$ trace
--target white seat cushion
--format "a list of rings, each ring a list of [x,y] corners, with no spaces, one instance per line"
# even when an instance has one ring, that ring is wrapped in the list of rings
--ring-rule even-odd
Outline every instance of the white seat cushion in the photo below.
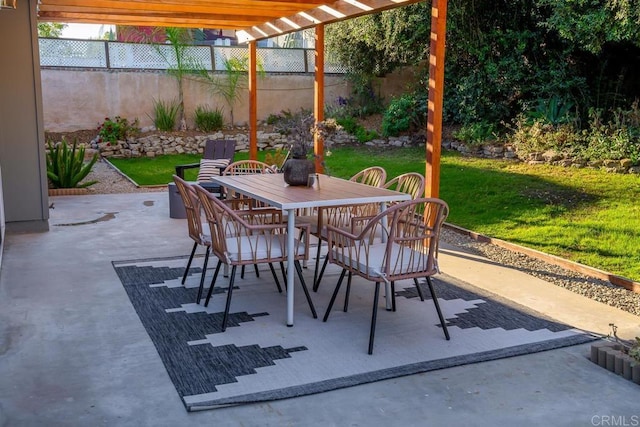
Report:
[[[243,260],[244,261],[253,259],[257,261],[265,259],[270,259],[282,257],[286,254],[286,236],[280,235],[272,235],[268,236],[262,235],[243,235],[243,236],[228,238],[226,239],[227,251],[227,255],[231,261]],[[296,239],[297,249],[297,254],[305,254],[305,245]]]
[[[376,277],[383,277],[383,268],[385,253],[387,245],[386,243],[373,244],[368,246],[368,266],[365,255],[364,248],[361,248],[360,259],[351,259],[347,256],[343,258],[342,249],[332,249],[334,258],[338,261],[350,266],[355,269],[369,276]],[[410,248],[393,243],[391,254],[391,274],[426,271],[427,269],[427,254],[415,251]]]

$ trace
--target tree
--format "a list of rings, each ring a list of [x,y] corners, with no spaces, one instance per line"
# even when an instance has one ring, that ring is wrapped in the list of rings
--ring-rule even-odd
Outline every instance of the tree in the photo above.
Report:
[[[67,24],[57,23],[52,23],[49,22],[45,23],[37,23],[38,29],[38,37],[59,38],[61,37],[63,29],[67,27]]]

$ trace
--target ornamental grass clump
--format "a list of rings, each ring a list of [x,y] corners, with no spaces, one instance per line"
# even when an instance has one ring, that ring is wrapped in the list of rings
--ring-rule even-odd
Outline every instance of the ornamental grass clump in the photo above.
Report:
[[[84,146],[77,146],[77,141],[74,141],[71,147],[64,137],[60,143],[56,144],[49,140],[47,144],[46,162],[48,179],[51,188],[86,188],[96,183],[97,181],[91,181],[80,183],[90,172],[93,166],[98,161],[98,155],[96,152],[91,159],[85,163],[85,150]]]

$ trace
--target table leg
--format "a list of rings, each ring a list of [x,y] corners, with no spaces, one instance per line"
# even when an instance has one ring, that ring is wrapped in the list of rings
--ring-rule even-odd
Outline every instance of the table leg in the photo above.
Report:
[[[386,310],[388,311],[392,310],[392,302],[391,287],[389,282],[385,282],[385,292]],[[384,230],[386,230],[388,225],[387,217],[385,215],[381,220],[381,224]],[[380,212],[384,212],[386,210],[387,206],[386,202],[380,202]],[[381,239],[383,243],[386,242],[386,237],[384,231],[381,234]]]
[[[292,327],[294,320],[294,282],[295,272],[294,268],[295,246],[295,209],[288,209],[287,212],[287,282],[286,286],[287,292],[287,326]]]

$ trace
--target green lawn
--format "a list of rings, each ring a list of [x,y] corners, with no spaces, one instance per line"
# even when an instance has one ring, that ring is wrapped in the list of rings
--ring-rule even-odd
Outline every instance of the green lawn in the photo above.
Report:
[[[640,176],[611,174],[599,170],[527,165],[522,163],[461,157],[452,153],[444,153],[441,162],[441,186],[440,195],[450,206],[449,222],[477,232],[556,255],[640,281]],[[409,171],[425,173],[424,147],[376,150],[365,147],[336,148],[326,162],[331,175],[347,178],[365,167],[379,165],[387,169],[388,179]],[[151,159],[112,160],[117,167],[141,185],[164,184],[171,181],[174,165],[183,163],[198,162],[199,156],[180,155],[176,156],[163,156]],[[247,153],[237,153],[236,160],[247,158]],[[195,170],[192,175],[187,175],[187,179],[195,179]]]

